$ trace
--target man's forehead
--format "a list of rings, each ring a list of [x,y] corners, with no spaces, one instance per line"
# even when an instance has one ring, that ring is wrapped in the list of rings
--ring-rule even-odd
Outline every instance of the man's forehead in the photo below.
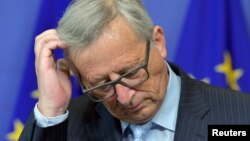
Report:
[[[91,68],[95,68],[100,66],[105,67],[106,65],[117,64],[130,64],[141,59],[142,53],[142,49],[144,53],[145,47],[138,47],[136,46],[132,47],[129,45],[123,47],[119,46],[115,47],[110,46],[106,45],[108,46],[102,48],[100,47],[93,47],[92,49],[86,50],[88,49],[85,50],[76,57],[74,58],[78,58],[75,61],[77,66],[81,66],[81,68],[85,68],[86,67]],[[113,65],[116,66],[118,65]]]
[[[78,67],[76,68],[83,71],[86,70],[90,70],[85,68],[97,68],[102,65],[104,69],[106,66],[113,67],[118,67],[114,69],[119,69],[121,64],[122,64],[126,65],[128,61],[129,62],[133,63],[133,60],[138,60],[138,55],[140,59],[141,53],[142,51],[139,50],[145,50],[145,42],[140,40],[136,35],[135,33],[129,26],[122,18],[116,18],[102,33],[102,34],[99,38],[83,49],[81,49],[81,52],[76,54],[78,55],[74,57],[74,64]],[[114,64],[119,64],[117,65],[112,65]],[[142,46],[144,47],[139,47]],[[121,63],[116,63],[119,62]]]
[[[84,48],[80,50],[80,53],[77,53],[77,57],[74,58],[78,58],[80,59],[76,62],[83,63],[93,64],[105,61],[112,61],[118,58],[122,57],[126,57],[132,55],[138,55],[138,51],[140,47],[144,42],[137,39],[138,38],[133,38],[129,37],[125,38],[125,35],[119,35],[118,33],[114,32],[105,32],[103,36],[102,36],[97,40],[89,45],[89,46]],[[84,64],[80,64],[78,65],[82,65]],[[129,33],[128,36],[130,35]]]
[[[83,51],[79,56],[77,60],[75,60],[77,69],[82,77],[89,80],[102,79],[112,72],[117,73],[122,73],[127,71],[135,66],[140,64],[144,58],[145,52],[146,49],[145,44],[134,44],[134,46],[133,47],[126,45],[128,46],[120,47],[114,47],[114,49],[108,47],[104,49],[105,48],[98,48],[98,47],[91,49]]]

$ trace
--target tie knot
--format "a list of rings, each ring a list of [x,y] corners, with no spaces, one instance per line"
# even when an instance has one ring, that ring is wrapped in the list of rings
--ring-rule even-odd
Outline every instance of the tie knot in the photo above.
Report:
[[[147,122],[147,123],[139,125],[134,124],[130,125],[131,129],[133,133],[133,135],[134,141],[143,141],[145,136],[152,126],[152,122]]]

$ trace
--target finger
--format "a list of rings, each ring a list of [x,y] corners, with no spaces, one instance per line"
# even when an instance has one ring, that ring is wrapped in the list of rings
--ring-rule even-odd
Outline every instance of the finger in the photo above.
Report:
[[[38,54],[36,54],[36,60],[39,61],[40,59],[44,59],[48,58],[53,57],[53,50],[54,50],[59,47],[64,45],[61,44],[63,44],[62,42],[55,40],[56,41],[51,41],[41,48]]]
[[[57,69],[61,71],[62,72],[64,72],[68,75],[70,75],[70,69],[67,61],[66,60],[61,58],[62,59],[58,59],[57,62]]]
[[[70,94],[71,92],[71,88],[70,75],[70,71],[67,61],[64,59],[59,59],[57,62],[57,71],[58,77],[60,81],[63,86],[64,89],[67,94]],[[69,95],[68,95],[69,97],[71,96]]]
[[[44,46],[40,48],[39,54],[36,53],[36,58],[35,63],[37,68],[37,66],[40,61],[40,64],[45,65],[44,67],[50,67],[52,64],[54,67],[54,63],[52,61],[54,61],[53,51],[57,48],[63,48],[65,46],[64,43],[63,43],[59,40],[53,40],[55,41],[51,41]],[[49,62],[47,62],[51,64],[49,65],[50,64],[46,65],[46,63],[47,61],[51,61]]]
[[[56,35],[57,36],[58,35],[56,30],[54,29],[51,29],[47,30],[38,35],[37,35],[35,39],[38,40],[39,40],[44,37],[48,35]]]
[[[46,44],[52,41],[56,41],[55,40],[59,41],[61,40],[57,37],[59,36],[52,35],[48,35],[44,37],[39,39],[40,40],[36,40],[35,45],[35,46],[34,50],[35,54],[39,54],[41,47],[42,49],[45,45],[46,47]],[[61,44],[64,46],[66,45]]]
[[[40,69],[44,70],[44,69],[46,70],[50,68],[55,68],[55,59],[53,53],[54,50],[59,47],[63,46],[63,43],[61,41],[55,40],[53,41],[51,41],[41,48],[40,53],[36,55],[35,66],[36,64],[36,69],[38,69],[37,71],[41,70]]]
[[[63,49],[64,47],[64,43],[59,40],[53,40],[55,41],[51,41],[44,46],[39,50],[41,50],[39,54],[40,55],[42,55],[38,57],[51,57],[52,53],[55,49],[59,48]]]

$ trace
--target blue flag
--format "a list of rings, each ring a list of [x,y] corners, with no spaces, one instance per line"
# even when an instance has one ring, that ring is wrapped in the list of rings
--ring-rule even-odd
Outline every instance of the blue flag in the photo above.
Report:
[[[250,92],[249,81],[250,83],[250,66],[249,62],[250,58],[250,40],[245,23],[243,13],[240,2],[239,0],[191,0],[190,6],[186,16],[182,34],[180,38],[179,45],[177,49],[175,62],[180,66],[188,73],[192,76],[197,79],[203,80],[214,85],[229,88],[246,92]]]
[[[39,34],[48,29],[55,28],[56,28],[57,24],[59,20],[66,8],[66,7],[70,2],[70,0],[42,0],[41,3],[40,11],[38,16],[37,23],[34,35],[32,39],[30,39],[31,43],[29,53],[27,59],[25,70],[23,76],[22,82],[20,86],[20,89],[16,103],[16,105],[13,114],[12,122],[10,123],[10,127],[5,139],[5,140],[10,141],[17,141],[21,133],[25,123],[27,121],[28,117],[33,110],[34,106],[37,101],[38,96],[37,85],[37,81],[35,71],[35,65],[34,46],[34,42],[35,36]],[[71,79],[73,83],[72,87],[73,89],[73,95],[79,95],[80,91],[80,87],[77,85],[77,81],[76,79],[72,77],[72,79]],[[62,57],[62,51],[58,50],[55,53],[57,57]]]

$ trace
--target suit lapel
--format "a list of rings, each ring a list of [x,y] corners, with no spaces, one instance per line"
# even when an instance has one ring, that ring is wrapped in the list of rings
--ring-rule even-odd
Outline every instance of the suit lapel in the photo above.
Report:
[[[120,121],[114,118],[107,110],[104,106],[104,105],[100,103],[96,106],[96,110],[99,116],[99,117],[87,124],[87,130],[91,141],[98,141],[102,140],[109,141],[116,141],[121,140],[121,130]]]
[[[172,64],[171,63],[171,68],[173,69],[175,73],[181,77],[181,93],[179,105],[177,121],[175,135],[175,141],[195,141],[202,140],[202,141],[207,139],[206,135],[207,131],[207,125],[206,121],[203,120],[204,116],[206,116],[210,109],[208,105],[201,93],[200,86],[201,88],[200,82],[191,79],[183,72],[178,68]]]

